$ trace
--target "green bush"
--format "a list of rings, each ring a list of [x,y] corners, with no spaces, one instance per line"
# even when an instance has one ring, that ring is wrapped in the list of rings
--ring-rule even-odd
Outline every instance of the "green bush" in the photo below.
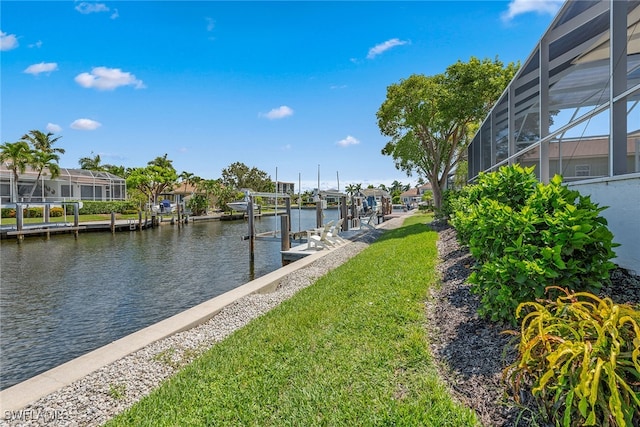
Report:
[[[449,201],[451,213],[451,222],[458,232],[458,238],[462,244],[469,245],[471,236],[477,226],[477,221],[482,219],[476,210],[476,205],[484,200],[493,200],[514,210],[520,209],[525,203],[529,196],[535,191],[538,181],[533,171],[534,167],[524,168],[518,165],[503,166],[497,172],[489,173],[480,173],[476,184],[465,187],[453,195]]]
[[[83,207],[79,210],[79,214],[84,215],[109,214],[112,212],[124,214],[127,211],[138,211],[138,207],[134,201],[82,201]],[[71,205],[66,208],[71,210],[71,214],[73,214],[73,206]]]
[[[195,194],[186,202],[186,207],[189,208],[194,216],[197,216],[205,214],[209,204],[209,202],[206,196],[201,194]]]
[[[15,218],[16,216],[16,210],[13,208],[2,208],[0,212],[1,216],[1,218]]]
[[[547,286],[557,286],[575,291],[595,291],[609,280],[609,273],[615,266],[610,260],[613,256],[613,236],[600,213],[604,208],[592,203],[589,197],[585,197],[563,185],[560,176],[555,176],[549,184],[538,184],[530,170],[511,165],[491,174],[482,174],[478,183],[467,190],[466,199],[461,200],[452,221],[458,232],[460,240],[468,246],[477,263],[469,279],[473,292],[480,296],[479,314],[494,321],[505,321],[513,324],[516,320],[513,314],[520,303],[542,298]]]
[[[43,208],[39,207],[29,207],[23,209],[23,217],[26,218],[42,218],[43,216]]]
[[[610,298],[601,299],[590,293],[571,294],[562,289],[563,294],[554,301],[547,300],[545,304],[530,302],[521,304],[516,311],[518,316],[528,311],[522,322],[518,360],[504,371],[515,398],[519,399],[521,385],[531,386],[533,396],[546,420],[555,425],[570,426],[640,426],[640,312],[627,305],[616,305]]]
[[[437,208],[435,213],[437,218],[448,219],[453,218],[455,211],[454,205],[454,201],[459,198],[463,190],[452,189],[448,189],[443,191],[441,201],[441,205],[438,210]]]

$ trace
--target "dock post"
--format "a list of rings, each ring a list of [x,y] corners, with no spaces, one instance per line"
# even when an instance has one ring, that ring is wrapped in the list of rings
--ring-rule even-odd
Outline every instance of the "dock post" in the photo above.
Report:
[[[115,212],[113,211],[111,212],[110,227],[112,234],[115,233]]]
[[[139,211],[138,214],[138,218],[139,230],[141,230],[143,229],[142,212],[143,211]]]
[[[77,240],[79,232],[78,230],[79,224],[79,203],[74,203],[74,228],[75,228],[74,232],[74,236]]]
[[[289,231],[290,225],[289,216],[285,214],[281,216],[281,250],[286,251],[291,248],[290,241],[290,229]]]
[[[348,209],[347,204],[347,200],[346,196],[341,196],[340,199],[340,217],[343,221],[342,226],[342,230],[338,230],[341,231],[348,231],[349,229],[348,218],[347,219],[348,214],[347,209]]]
[[[20,233],[23,229],[24,213],[22,204],[16,203],[16,230],[18,231],[17,238],[19,244],[24,238],[24,234]]]
[[[285,198],[285,207],[286,215],[289,217],[287,218],[291,218],[291,201],[290,197],[286,197],[288,198]],[[289,233],[291,230],[291,222],[289,219],[287,229]]]
[[[291,249],[290,234],[290,218],[288,214],[281,215],[281,251],[287,251]],[[284,253],[281,253],[281,260],[283,266],[287,265],[287,260],[286,262]]]
[[[352,196],[351,203],[351,220],[352,222],[351,227],[355,228],[355,227],[360,225],[358,224],[357,223],[358,219],[358,215],[356,207],[355,199]]]
[[[323,226],[323,216],[322,205],[322,201],[321,199],[316,202],[316,227],[319,228]]]
[[[247,210],[248,228],[249,246],[250,256],[250,260],[253,261],[254,259],[255,232],[254,221],[254,205],[253,196],[249,195],[248,198]]]
[[[43,209],[43,218],[45,223],[49,223],[50,221],[50,205],[46,204]],[[48,227],[45,235],[46,240],[50,240],[50,232]]]

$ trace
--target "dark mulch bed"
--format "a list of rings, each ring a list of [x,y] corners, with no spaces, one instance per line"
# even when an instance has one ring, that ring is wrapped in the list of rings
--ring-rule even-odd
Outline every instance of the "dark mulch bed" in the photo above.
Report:
[[[457,241],[455,230],[443,222],[435,222],[429,225],[439,233],[438,247],[440,259],[439,269],[442,279],[442,286],[432,292],[433,299],[426,305],[430,328],[429,333],[431,350],[440,365],[446,383],[461,402],[475,410],[483,425],[500,427],[531,425],[531,417],[536,411],[531,404],[516,405],[515,401],[506,395],[502,375],[504,368],[513,362],[516,356],[514,336],[502,333],[512,327],[486,321],[477,317],[478,297],[470,293],[470,288],[466,280],[471,272],[473,260],[467,249],[461,247]],[[615,302],[640,304],[640,279],[618,268],[611,274],[612,284],[602,290],[602,294],[611,297]]]

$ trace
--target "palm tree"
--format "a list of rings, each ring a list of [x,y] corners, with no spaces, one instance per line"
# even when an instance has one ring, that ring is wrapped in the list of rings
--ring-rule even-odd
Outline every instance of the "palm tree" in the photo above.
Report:
[[[96,156],[90,157],[83,157],[79,159],[79,164],[81,169],[86,170],[97,171],[101,171],[105,169],[101,164],[101,158],[99,154],[94,155]],[[90,153],[93,154],[93,152]]]
[[[51,146],[61,138],[61,135],[52,139],[53,133],[49,132],[46,134],[38,130],[31,130],[21,138],[21,141],[25,142],[31,145],[34,150],[49,153],[57,153],[64,154],[65,150],[61,148],[54,148]]]
[[[52,180],[59,176],[60,170],[58,163],[59,159],[58,155],[52,152],[36,151],[32,153],[32,158],[30,164],[38,173],[36,180],[35,180],[28,197],[28,201],[30,202],[40,179],[46,169],[48,170]]]
[[[32,159],[32,152],[26,142],[21,141],[13,143],[6,142],[0,146],[0,162],[5,162],[7,166],[13,173],[14,178],[13,183],[14,187],[11,192],[12,198],[11,202],[16,202],[18,194],[18,184],[19,174],[24,173],[27,167],[30,163]]]
[[[196,176],[194,174],[189,172],[184,171],[183,170],[178,177],[181,181],[182,185],[183,183],[184,191],[186,192],[187,185],[193,185],[194,181],[191,180]]]

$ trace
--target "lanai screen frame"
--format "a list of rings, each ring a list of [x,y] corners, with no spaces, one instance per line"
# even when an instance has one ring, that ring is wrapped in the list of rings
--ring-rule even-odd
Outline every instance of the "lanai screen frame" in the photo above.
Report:
[[[479,173],[496,170],[503,165],[517,163],[522,156],[536,154],[538,158],[535,172],[541,181],[548,182],[550,176],[549,143],[557,143],[559,152],[568,134],[584,128],[577,138],[592,139],[597,136],[609,138],[607,176],[623,175],[640,171],[637,162],[635,168],[627,165],[627,141],[630,135],[637,135],[640,130],[640,54],[640,1],[609,0],[593,1],[580,0],[566,2],[521,68],[505,90],[477,132],[468,148],[468,179],[473,182]],[[586,133],[592,122],[602,121],[603,116],[609,123],[600,135]]]

